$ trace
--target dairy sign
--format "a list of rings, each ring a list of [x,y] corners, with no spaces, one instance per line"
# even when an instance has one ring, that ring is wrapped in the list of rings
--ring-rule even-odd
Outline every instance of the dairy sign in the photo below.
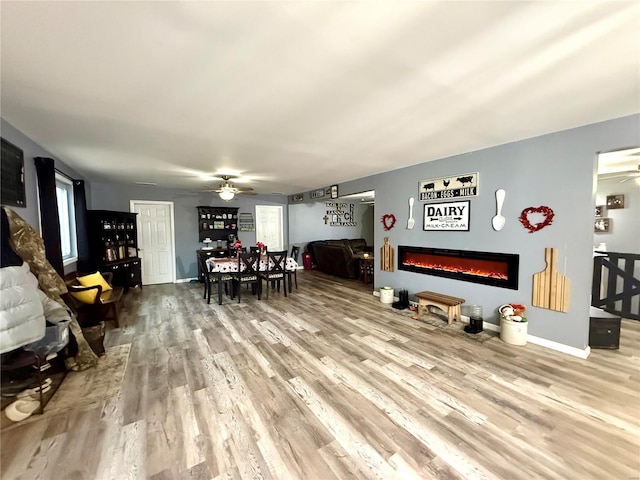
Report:
[[[433,203],[424,205],[424,230],[433,231],[469,231],[469,219],[470,201],[465,201]]]
[[[478,184],[479,176],[477,172],[475,173],[469,173],[421,181],[419,183],[419,197],[420,201],[425,201],[443,199],[451,199],[465,197],[478,196]]]

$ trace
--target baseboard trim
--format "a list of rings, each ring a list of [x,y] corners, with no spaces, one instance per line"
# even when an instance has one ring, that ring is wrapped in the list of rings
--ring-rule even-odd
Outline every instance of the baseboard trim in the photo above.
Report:
[[[176,279],[175,283],[188,283],[192,281],[193,280],[197,280],[197,278],[193,277],[195,278],[190,278]]]
[[[588,347],[582,349],[563,344],[539,337],[528,334],[527,339],[528,343],[535,344],[553,350],[583,359],[587,359],[590,354],[592,348]],[[495,324],[483,321],[483,329],[499,333],[500,331],[500,325]],[[469,317],[461,314],[461,322],[467,324],[469,323]],[[413,304],[416,302],[410,302]]]
[[[538,345],[583,359],[586,359],[590,355],[591,349],[589,346],[584,349],[573,347],[563,344],[546,339],[530,335],[528,335],[527,340],[531,343]]]

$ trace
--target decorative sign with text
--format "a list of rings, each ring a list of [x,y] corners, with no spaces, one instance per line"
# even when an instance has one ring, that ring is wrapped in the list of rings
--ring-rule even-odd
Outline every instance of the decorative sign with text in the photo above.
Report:
[[[321,189],[315,190],[310,192],[310,198],[313,199],[321,198],[325,196],[326,196],[325,189],[323,188]]]
[[[464,174],[421,181],[419,183],[419,197],[420,201],[425,201],[441,199],[451,199],[465,197],[478,196],[478,189],[479,173],[467,173]]]
[[[357,223],[354,218],[354,204],[350,203],[329,202],[325,204],[328,209],[325,216],[323,218],[325,224],[332,226],[346,226],[350,227],[357,226]]]
[[[470,201],[465,201],[424,204],[424,230],[433,231],[469,231],[469,219]]]

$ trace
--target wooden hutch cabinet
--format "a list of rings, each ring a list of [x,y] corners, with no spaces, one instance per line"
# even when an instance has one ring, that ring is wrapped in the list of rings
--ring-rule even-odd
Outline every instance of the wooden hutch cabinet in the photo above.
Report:
[[[101,210],[87,210],[88,248],[79,248],[79,266],[84,271],[90,271],[113,272],[113,285],[121,286],[126,290],[132,287],[138,286],[142,287],[141,272],[141,260],[138,254],[136,213]]]
[[[228,243],[229,235],[238,236],[238,208],[224,207],[218,207],[198,206],[198,223],[199,241],[202,242],[208,238],[212,241],[208,248],[197,250],[196,254],[199,255],[221,257],[229,256],[229,247]],[[201,268],[200,262],[197,262],[198,268],[198,278],[201,282],[204,281],[204,273]]]

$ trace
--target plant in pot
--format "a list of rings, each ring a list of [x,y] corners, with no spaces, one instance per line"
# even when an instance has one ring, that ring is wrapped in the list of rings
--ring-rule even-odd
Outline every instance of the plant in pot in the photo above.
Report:
[[[514,345],[526,345],[527,341],[527,327],[528,321],[524,314],[526,310],[526,306],[521,304],[514,303],[501,305],[498,309],[501,316],[501,324],[500,335],[501,339],[507,343]]]
[[[514,304],[505,304],[500,306],[498,310],[502,318],[512,321],[517,322],[527,322],[527,318],[523,315],[526,310],[526,305],[520,304],[512,303]]]

